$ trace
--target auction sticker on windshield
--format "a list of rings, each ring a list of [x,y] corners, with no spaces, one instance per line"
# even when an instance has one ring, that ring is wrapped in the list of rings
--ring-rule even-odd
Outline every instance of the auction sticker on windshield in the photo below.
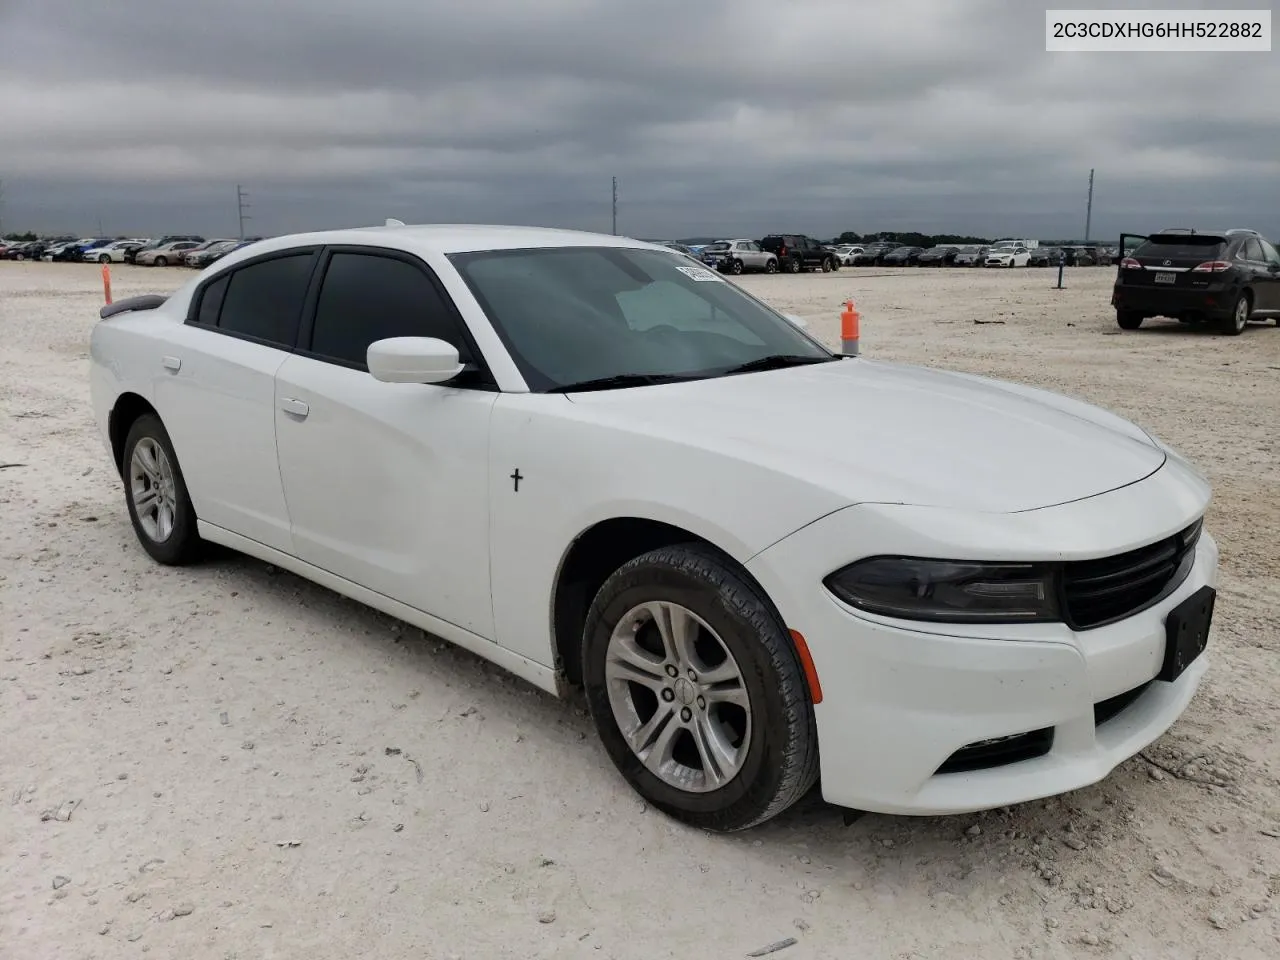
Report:
[[[685,274],[695,281],[704,282],[710,281],[715,282],[725,282],[722,277],[710,271],[694,267],[682,265],[677,265],[677,269]]]

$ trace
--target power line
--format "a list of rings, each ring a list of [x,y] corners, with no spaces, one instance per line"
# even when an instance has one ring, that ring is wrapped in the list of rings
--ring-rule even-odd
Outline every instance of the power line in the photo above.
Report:
[[[249,209],[250,205],[246,202],[249,195],[243,189],[239,184],[236,187],[238,212],[239,234],[239,239],[245,239],[244,222],[253,218],[246,214],[244,210]]]

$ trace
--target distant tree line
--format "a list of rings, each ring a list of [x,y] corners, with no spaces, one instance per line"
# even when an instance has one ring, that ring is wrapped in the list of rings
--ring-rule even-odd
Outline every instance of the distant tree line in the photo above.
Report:
[[[3,240],[13,242],[33,242],[40,239],[34,232],[29,231],[25,233],[10,233],[3,236]]]

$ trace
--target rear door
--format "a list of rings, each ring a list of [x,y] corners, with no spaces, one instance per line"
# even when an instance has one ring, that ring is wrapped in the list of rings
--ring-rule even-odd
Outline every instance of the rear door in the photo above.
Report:
[[[1263,273],[1258,282],[1259,290],[1266,289],[1265,306],[1262,305],[1263,297],[1259,296],[1259,309],[1265,310],[1275,314],[1280,314],[1280,253],[1275,246],[1265,239],[1259,239],[1258,243],[1262,252],[1263,262]]]
[[[275,428],[275,374],[293,350],[306,293],[317,255],[314,247],[271,253],[216,275],[197,288],[186,323],[177,331],[154,376],[155,400],[183,467],[186,483],[199,519],[286,553],[293,553],[286,506],[277,463]]]

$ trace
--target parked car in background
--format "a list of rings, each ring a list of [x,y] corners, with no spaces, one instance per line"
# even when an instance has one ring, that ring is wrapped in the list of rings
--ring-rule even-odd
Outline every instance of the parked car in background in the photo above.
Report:
[[[1009,241],[1003,241],[990,246],[984,261],[985,267],[1024,267],[1028,265],[1030,258],[1030,250],[1019,242]]]
[[[1219,551],[1203,520],[1213,491],[1194,467],[1140,427],[1096,406],[1043,390],[940,369],[840,356],[735,283],[666,249],[620,237],[544,229],[445,225],[344,230],[274,238],[236,253],[173,293],[105,305],[90,332],[88,378],[94,419],[138,545],[158,564],[187,564],[210,542],[259,558],[477,653],[554,696],[581,688],[605,754],[649,806],[702,830],[739,831],[773,818],[819,786],[826,802],[860,811],[937,816],[1013,805],[1093,785],[1168,730],[1187,709],[1207,671]],[[526,770],[540,792],[564,785],[554,769]],[[130,564],[102,575],[124,590],[138,580]]]
[[[1220,231],[1166,231],[1152,235],[1120,263],[1114,283],[1111,303],[1116,311],[1117,325],[1126,330],[1137,330],[1148,317],[1167,316],[1190,325],[1213,325],[1222,333],[1239,336],[1251,320],[1275,319],[1280,326],[1280,251],[1257,231],[1246,229]]]
[[[203,241],[191,247],[187,248],[177,260],[178,264],[186,264],[190,256],[213,248],[219,245],[232,245],[239,241],[228,238],[218,238]]]
[[[211,241],[194,249],[185,255],[183,262],[189,267],[202,269],[219,260],[228,254],[260,240],[262,238],[246,238],[242,240],[231,239],[227,240]]]
[[[860,245],[843,244],[836,247],[836,252],[842,266],[850,266],[854,265],[854,258],[859,254],[864,252],[864,247]]]
[[[953,266],[962,267],[980,267],[984,265],[986,256],[989,249],[986,245],[964,245],[959,248],[956,256],[953,261]]]
[[[919,266],[952,266],[960,249],[954,245],[940,245],[921,251],[916,258]]]
[[[920,256],[924,252],[924,248],[917,246],[899,246],[884,254],[880,259],[881,266],[901,266],[918,265]]]
[[[700,256],[703,263],[725,273],[738,275],[747,272],[758,272],[775,273],[779,270],[778,256],[763,249],[757,242],[747,239],[737,239],[713,243],[703,248]]]
[[[776,256],[779,270],[789,273],[799,273],[804,270],[820,270],[824,272],[830,272],[839,268],[838,257],[816,240],[805,235],[777,235],[765,236],[759,243],[760,248]]]
[[[137,265],[162,267],[180,264],[184,255],[201,244],[195,241],[178,241],[143,250],[134,252],[134,261]]]
[[[1080,246],[1071,249],[1071,265],[1076,266],[1095,266],[1101,264],[1101,258],[1096,248]]]
[[[194,235],[168,235],[152,241],[143,247],[131,252],[126,253],[126,263],[136,263],[139,255],[176,242],[191,242],[197,245],[204,242],[205,237]]]
[[[868,266],[877,265],[883,256],[899,245],[881,240],[862,244],[862,252],[854,254],[851,258],[853,266]]]
[[[126,254],[130,251],[138,249],[144,245],[144,241],[124,240],[111,243],[86,252],[83,258],[87,261],[105,264],[110,263],[124,263]]]
[[[1062,248],[1042,246],[1029,251],[1028,266],[1035,267],[1042,267],[1057,266],[1060,260],[1065,258],[1065,252]]]

